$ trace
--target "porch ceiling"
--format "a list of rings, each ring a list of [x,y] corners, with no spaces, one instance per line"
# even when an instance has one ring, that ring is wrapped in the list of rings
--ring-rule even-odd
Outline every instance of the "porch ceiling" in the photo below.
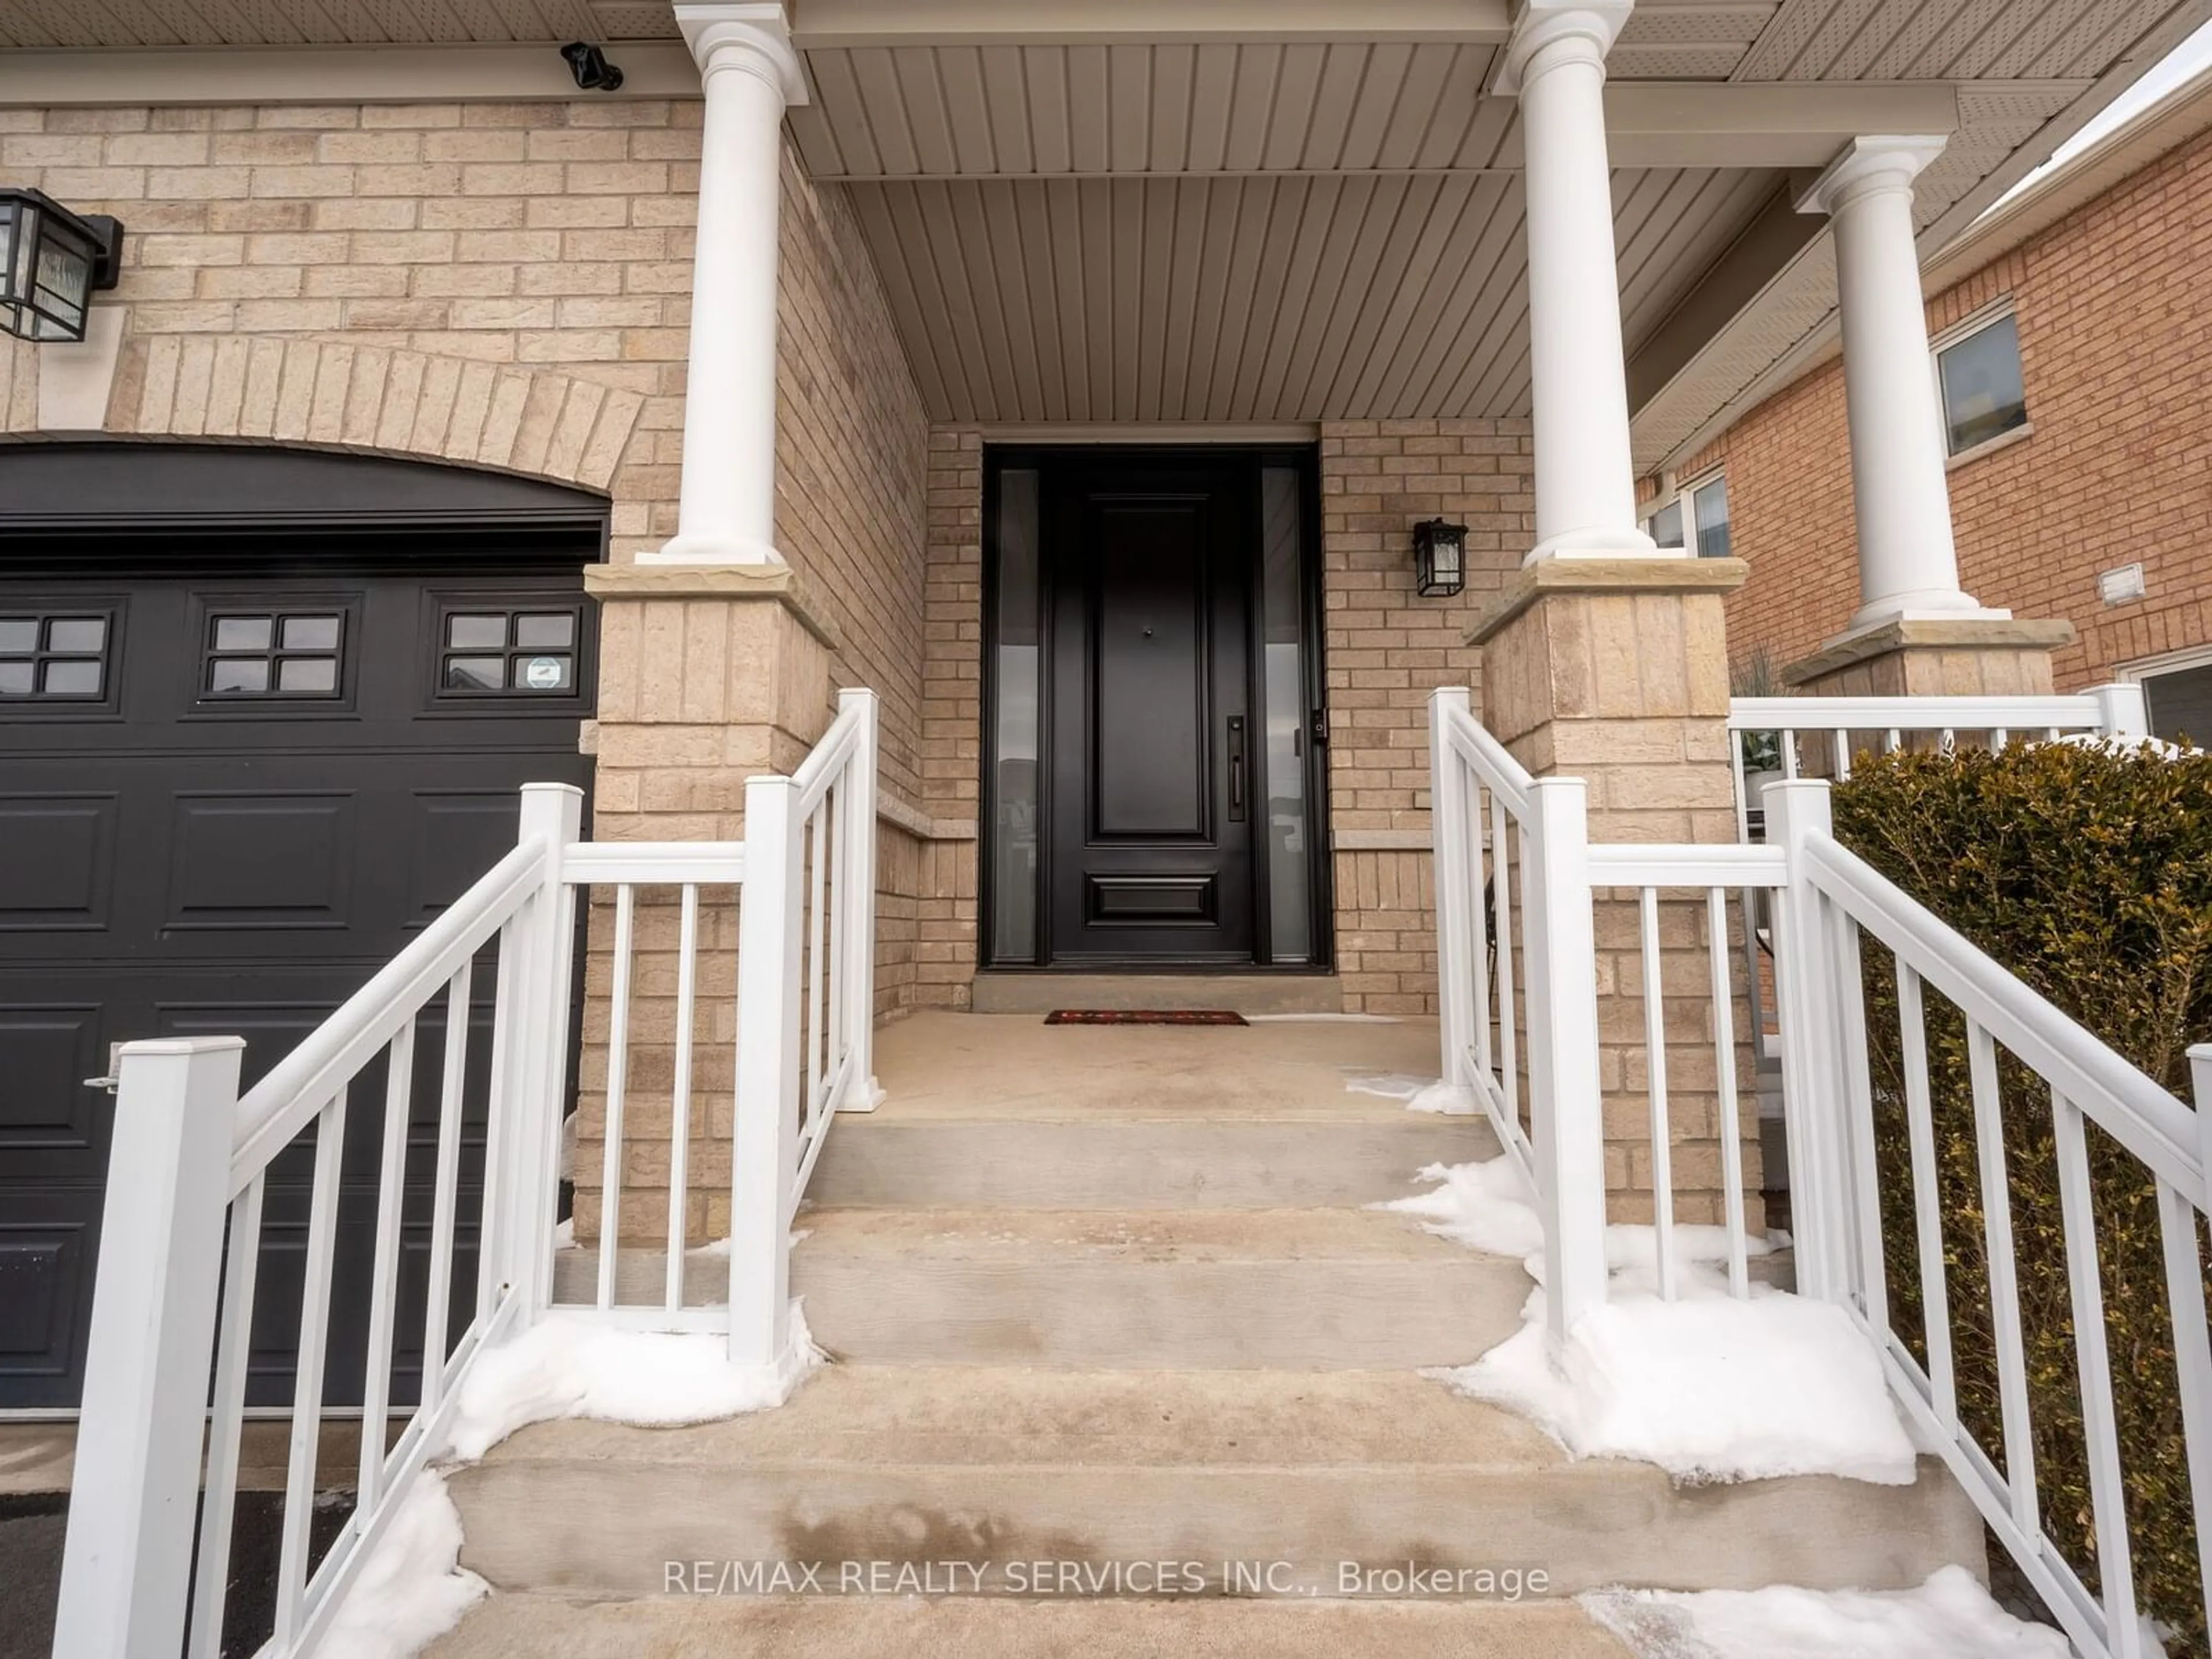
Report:
[[[933,414],[974,422],[1297,422],[1377,416],[1512,416],[1527,409],[1519,137],[1513,104],[1486,94],[1511,0],[788,0],[814,94],[790,128],[811,173],[851,191]],[[1948,240],[2212,11],[2212,0],[1641,0],[1611,58],[1615,201],[1639,464],[1666,465],[1778,385],[1832,340],[1834,271],[1826,230],[1788,210],[1787,173],[1822,163],[1852,131],[1949,131],[1953,143],[1920,185],[1924,246]],[[672,40],[669,0],[3,0],[0,48],[264,47]]]
[[[1474,0],[1447,11],[1389,0],[1393,28],[1305,27],[1325,5],[1260,7],[1243,36],[1222,27],[1236,0],[1140,1],[1112,24],[1104,8],[1063,0],[1005,7],[956,0],[804,0],[796,16],[814,97],[790,122],[809,171],[851,191],[931,410],[940,419],[987,422],[1288,422],[1350,418],[1521,416],[1529,406],[1517,106],[1486,94],[1508,9]],[[1610,60],[1618,247],[1643,466],[1668,462],[1832,323],[1833,257],[1823,227],[1790,210],[1789,173],[1824,164],[1854,131],[1948,131],[1952,145],[1921,181],[1918,216],[1931,241],[1949,236],[2205,15],[2212,0],[1641,0]]]

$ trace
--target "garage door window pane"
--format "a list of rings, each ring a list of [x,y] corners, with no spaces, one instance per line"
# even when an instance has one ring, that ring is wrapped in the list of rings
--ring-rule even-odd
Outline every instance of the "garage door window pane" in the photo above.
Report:
[[[277,665],[277,690],[285,693],[301,695],[328,695],[337,690],[337,662],[334,657],[301,657],[281,659]]]
[[[211,693],[251,693],[265,691],[269,686],[269,663],[265,658],[249,658],[233,659],[216,659],[211,665],[208,688]]]
[[[35,618],[0,618],[0,655],[27,655],[37,650],[40,622]]]
[[[502,657],[453,657],[447,660],[445,683],[449,689],[466,690],[498,690],[503,687],[506,659]]]
[[[451,647],[470,648],[500,648],[507,642],[507,617],[503,615],[458,615],[449,618],[447,642]]]
[[[32,695],[35,689],[36,665],[27,661],[0,661],[0,696],[21,696]]]
[[[104,647],[106,624],[103,618],[57,618],[48,624],[48,649],[58,653],[98,653]]]
[[[229,652],[262,652],[269,649],[271,639],[271,619],[267,617],[217,617],[214,626],[214,646],[216,650]]]
[[[334,616],[287,617],[283,623],[282,645],[287,652],[304,651],[336,652],[340,635],[340,619]]]
[[[520,615],[515,620],[514,644],[520,648],[564,650],[573,644],[575,620],[571,613]]]
[[[41,689],[50,696],[98,697],[101,688],[101,665],[95,659],[55,659],[46,662],[43,667]]]

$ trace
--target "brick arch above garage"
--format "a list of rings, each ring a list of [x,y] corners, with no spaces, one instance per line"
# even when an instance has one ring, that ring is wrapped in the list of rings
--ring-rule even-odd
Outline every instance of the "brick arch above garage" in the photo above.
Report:
[[[564,373],[391,349],[309,339],[160,335],[127,337],[120,348],[106,406],[102,435],[260,442],[447,462],[607,492],[646,400],[639,393]],[[48,436],[40,425],[40,349],[9,341],[0,353],[0,432],[15,439]]]

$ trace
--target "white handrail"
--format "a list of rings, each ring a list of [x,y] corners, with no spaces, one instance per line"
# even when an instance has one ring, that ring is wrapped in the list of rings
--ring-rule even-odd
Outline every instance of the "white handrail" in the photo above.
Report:
[[[512,850],[269,1072],[239,1103],[228,1193],[233,1197],[308,1124],[344,1081],[357,1074],[405,1024],[539,890],[547,855],[543,843],[530,843]]]
[[[311,1133],[313,1150],[284,1525],[266,1659],[301,1659],[315,1650],[355,1578],[436,1445],[477,1356],[538,1318],[555,1298],[554,1218],[569,1051],[577,894],[616,889],[603,1248],[594,1316],[623,1327],[724,1332],[733,1364],[796,1370],[787,1281],[790,1222],[836,1111],[872,1108],[877,736],[873,694],[845,691],[836,719],[794,777],[750,781],[746,842],[581,844],[580,791],[544,784],[524,789],[518,844],[240,1098],[237,1037],[166,1040],[125,1046],[55,1652],[70,1659],[211,1659],[221,1646],[269,1165]],[[682,904],[665,1297],[651,1309],[617,1305],[623,1094],[638,887],[675,887]],[[729,1304],[685,1306],[692,1018],[702,940],[701,889],[741,884],[738,1048]],[[315,1505],[348,1112],[370,1109],[358,1082],[381,1059],[386,1070],[356,1508],[349,1523],[310,1571],[308,1521]],[[421,1399],[387,1452],[403,1200],[407,1192],[419,1023],[441,1018]],[[498,941],[487,1087],[477,1097],[470,1054],[478,956]],[[479,1212],[463,1215],[462,1121],[472,1099],[483,1108],[485,1147]],[[471,1296],[456,1280],[456,1256],[472,1219],[479,1256]],[[201,1437],[211,1362],[215,1382],[204,1466]]]
[[[1816,836],[1806,847],[1802,873],[1815,889],[1837,902],[1862,929],[1911,963],[1917,975],[1938,989],[2097,1121],[2103,1129],[2202,1209],[2212,1210],[2212,1194],[2207,1192],[2198,1114],[1832,838]]]
[[[2194,1050],[2196,1106],[2179,1099],[1832,837],[1826,781],[1790,779],[1765,789],[1765,845],[1592,846],[1577,815],[1547,816],[1547,799],[1581,800],[1575,781],[1547,779],[1521,787],[1527,810],[1505,810],[1511,758],[1474,722],[1465,691],[1446,690],[1431,705],[1441,1007],[1446,1077],[1474,1090],[1537,1200],[1548,1265],[1601,1253],[1604,1218],[1571,1185],[1584,1173],[1545,1153],[1541,1137],[1596,1101],[1596,1022],[1546,1017],[1589,995],[1594,893],[1632,892],[1639,939],[1636,975],[1616,967],[1614,998],[1641,999],[1660,1287],[1674,1293],[1668,1048],[1681,1042],[1662,1012],[1685,990],[1665,981],[1661,893],[1702,894],[1732,1291],[1747,1295],[1743,1178],[1739,1163],[1727,902],[1741,894],[1748,942],[1758,899],[1770,899],[1797,1290],[1843,1307],[1875,1352],[1900,1407],[1939,1454],[2086,1659],[2142,1659],[2087,1133],[2092,1121],[2155,1184],[2205,1609],[2212,1620],[2212,1352],[2201,1262],[2203,1218],[2212,1204],[2212,1044]],[[2012,1223],[1999,1054],[2024,1065],[2049,1095],[2100,1585],[2097,1595],[2043,1528],[2021,1277]],[[1932,987],[1963,1017],[2000,1425],[2002,1462],[1978,1442],[1960,1416],[1923,992]],[[2141,734],[2139,687],[2068,699],[1787,699],[1739,702],[1732,730],[1885,731],[1893,749],[1905,731],[1989,731],[1994,738],[2069,725],[2121,736]],[[1867,1015],[1862,939],[1886,946],[1895,965],[1901,1085],[1881,1105],[1905,1113],[1924,1328],[1918,1353],[1892,1329],[1884,1182],[1901,1178],[1877,1157],[1874,1046]],[[1525,1006],[1531,1135],[1489,1034],[1515,1019],[1508,922],[1517,915],[1529,969]],[[1504,860],[1514,841],[1524,890],[1515,903]],[[1559,1092],[1569,1077],[1588,1094]]]

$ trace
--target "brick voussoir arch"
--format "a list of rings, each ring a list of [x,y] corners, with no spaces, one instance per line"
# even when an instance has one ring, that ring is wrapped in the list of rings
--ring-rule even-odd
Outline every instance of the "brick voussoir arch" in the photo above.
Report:
[[[125,340],[116,368],[102,429],[111,435],[221,440],[335,449],[440,460],[607,491],[643,404],[642,394],[569,374],[395,349],[312,339],[155,334]],[[0,341],[0,416],[10,437],[38,434],[37,351]]]

